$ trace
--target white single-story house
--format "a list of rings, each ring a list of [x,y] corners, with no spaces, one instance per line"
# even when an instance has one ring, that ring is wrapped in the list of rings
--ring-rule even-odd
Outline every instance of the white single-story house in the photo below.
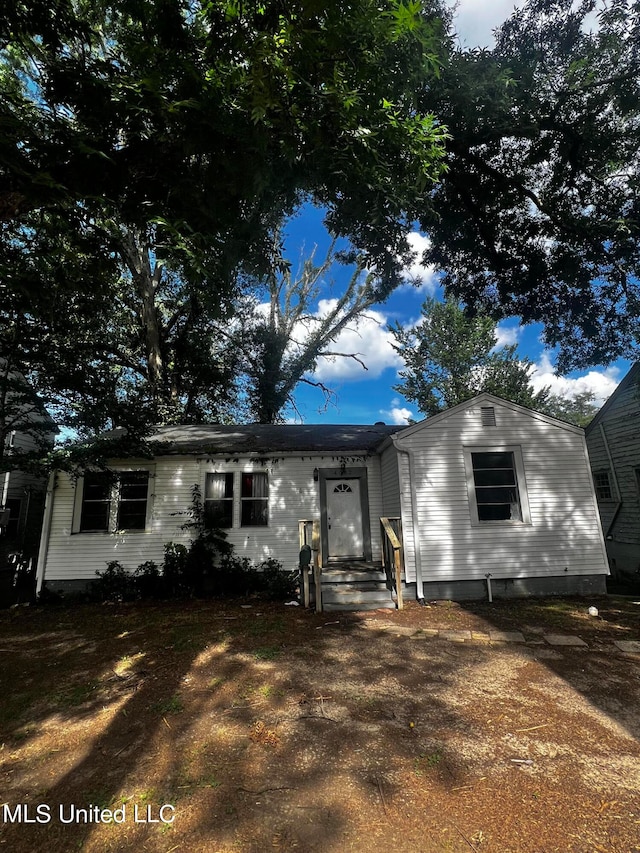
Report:
[[[73,589],[90,582],[113,559],[132,570],[147,559],[162,563],[165,542],[189,542],[191,533],[184,529],[194,486],[199,486],[206,509],[227,534],[237,554],[258,563],[273,556],[288,570],[299,564],[301,520],[315,523],[313,541],[319,563],[328,571],[344,565],[374,571],[381,562],[386,518],[402,541],[405,596],[456,599],[537,594],[604,592],[608,566],[583,430],[485,393],[415,425],[239,425],[173,426],[158,428],[152,437],[158,449],[153,459],[114,459],[109,466],[119,476],[115,484],[90,471],[76,480],[61,472],[51,475],[38,570],[38,588]]]

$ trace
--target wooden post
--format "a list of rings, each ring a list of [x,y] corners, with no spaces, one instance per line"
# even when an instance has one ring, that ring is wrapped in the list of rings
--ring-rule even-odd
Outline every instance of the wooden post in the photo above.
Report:
[[[394,548],[394,557],[397,598],[397,609],[403,609],[402,575],[402,569],[400,555],[400,548]]]
[[[323,611],[322,600],[321,577],[321,569],[320,534],[320,529],[319,522],[314,520],[312,524],[312,548],[314,571],[315,594],[316,612],[319,613]]]

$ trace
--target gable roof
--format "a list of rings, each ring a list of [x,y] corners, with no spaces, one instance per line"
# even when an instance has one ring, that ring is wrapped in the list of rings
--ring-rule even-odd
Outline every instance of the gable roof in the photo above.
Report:
[[[629,371],[623,378],[610,396],[585,429],[587,436],[596,425],[600,423],[615,403],[619,395],[629,388],[632,384],[636,384],[640,382],[640,362],[635,362]]]
[[[390,426],[381,423],[372,425],[300,424],[196,425],[176,425],[160,427],[147,439],[151,445],[158,444],[160,454],[220,453],[257,454],[270,454],[274,452],[300,451],[309,452],[339,452],[372,451],[388,436],[402,429],[399,425]]]
[[[462,402],[424,420],[404,428],[398,437],[402,438],[407,437],[423,428],[433,428],[446,419],[473,406],[482,405],[498,405],[526,415],[532,418],[538,419],[575,433],[583,433],[583,429],[560,419],[542,413],[486,392],[482,392],[471,399]]]

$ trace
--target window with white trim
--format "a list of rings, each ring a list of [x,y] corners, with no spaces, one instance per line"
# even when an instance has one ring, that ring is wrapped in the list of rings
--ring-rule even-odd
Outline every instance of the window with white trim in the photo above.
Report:
[[[480,448],[466,448],[464,452],[472,521],[474,525],[511,522],[530,523],[530,515],[524,480],[524,471],[520,447]]]
[[[251,526],[268,526],[268,478],[265,472],[251,473],[242,472],[241,477],[241,512],[240,523],[242,527]]]
[[[205,525],[211,528],[230,529],[238,527],[268,526],[269,511],[269,481],[267,472],[209,472],[205,474],[204,497]]]
[[[81,493],[76,532],[111,532],[122,530],[145,530],[148,510],[150,474],[149,470],[130,470],[117,472],[87,472],[81,482]]]
[[[225,529],[233,528],[234,474],[228,473],[207,473],[205,480],[205,498],[204,502],[205,520],[207,527]]]
[[[609,470],[602,470],[593,473],[593,477],[596,496],[598,500],[613,500]]]

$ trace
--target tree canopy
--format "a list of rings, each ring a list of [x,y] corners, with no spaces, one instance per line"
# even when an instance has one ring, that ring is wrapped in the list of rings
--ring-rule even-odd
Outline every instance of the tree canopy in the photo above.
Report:
[[[610,0],[602,7],[591,0],[530,0],[499,28],[494,50],[455,50],[435,83],[424,88],[420,108],[433,110],[448,128],[447,171],[433,193],[420,223],[432,240],[427,260],[443,270],[446,289],[473,309],[490,313],[493,317],[520,316],[525,322],[542,321],[547,344],[560,347],[560,370],[607,362],[621,355],[637,356],[640,309],[640,183],[638,169],[640,113],[640,7],[635,0]]]
[[[530,360],[518,356],[516,344],[496,348],[498,341],[495,323],[490,317],[478,315],[470,319],[455,301],[439,302],[430,298],[422,307],[422,320],[410,329],[397,324],[391,329],[397,342],[396,348],[406,365],[399,373],[402,381],[395,387],[408,401],[415,403],[425,416],[433,415],[469,399],[482,392],[488,392],[524,406],[543,410],[549,397],[548,388],[535,392],[531,384],[531,378],[534,367]]]
[[[541,321],[547,344],[560,347],[560,370],[637,354],[640,310],[639,245],[640,10],[635,0],[609,0],[597,11],[594,0],[531,0],[501,27],[492,51],[456,48],[449,14],[439,0],[390,0],[246,2],[235,0],[31,0],[7,0],[0,28],[0,343],[15,368],[57,409],[58,420],[91,433],[111,424],[237,418],[239,401],[248,416],[274,420],[350,314],[386,297],[397,284],[407,252],[406,234],[418,222],[431,241],[425,261],[440,268],[448,295],[466,306],[467,318],[518,316],[526,323]],[[372,274],[365,290],[353,282],[321,329],[303,304],[304,283],[292,278],[278,236],[283,222],[305,199],[323,207],[330,232],[349,241],[343,257]],[[267,282],[272,311],[243,320],[241,312],[261,301],[255,290]],[[235,360],[227,335],[244,326],[255,349],[239,348]],[[306,334],[291,347],[293,328]]]

